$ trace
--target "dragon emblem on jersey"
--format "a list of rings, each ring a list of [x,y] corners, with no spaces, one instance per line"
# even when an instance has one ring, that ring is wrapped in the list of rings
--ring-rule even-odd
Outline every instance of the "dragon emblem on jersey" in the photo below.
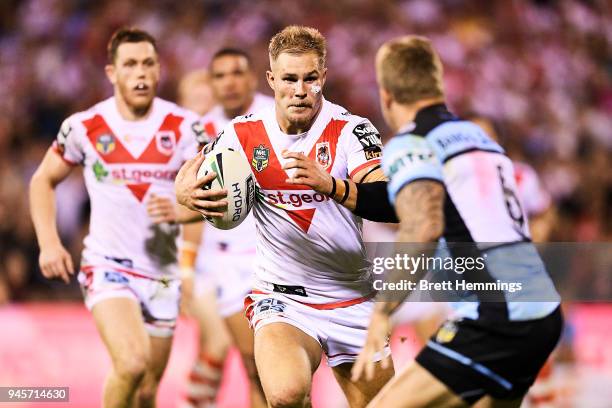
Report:
[[[316,144],[316,159],[317,163],[321,165],[325,170],[330,166],[331,160],[330,147],[329,142],[322,142]]]
[[[254,169],[259,172],[263,171],[268,165],[269,161],[270,150],[262,144],[254,148],[253,153],[253,158],[251,164]]]
[[[102,154],[106,155],[110,153],[115,150],[116,145],[115,143],[115,139],[113,135],[108,133],[106,133],[97,137],[96,144],[96,150]]]
[[[160,131],[155,134],[155,136],[157,149],[162,153],[169,156],[174,152],[176,141],[175,135],[173,131]]]

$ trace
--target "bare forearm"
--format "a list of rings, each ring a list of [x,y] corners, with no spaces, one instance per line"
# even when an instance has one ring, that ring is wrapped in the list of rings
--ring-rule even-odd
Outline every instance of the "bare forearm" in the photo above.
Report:
[[[444,228],[444,218],[443,209],[445,197],[444,189],[438,182],[424,181],[419,181],[405,187],[398,195],[396,199],[396,210],[400,220],[400,227],[396,240],[395,254],[405,257],[429,259],[435,255],[438,239],[442,236]],[[380,312],[390,314],[409,296],[410,291],[390,294],[385,292],[379,292],[380,303],[375,308]],[[416,282],[428,272],[421,262],[418,269],[408,272],[402,269],[394,269],[388,272],[386,281],[396,283],[403,281],[409,281]]]
[[[30,211],[38,242],[40,248],[55,244],[60,243],[60,238],[57,230],[56,219],[55,188],[48,179],[46,179],[35,173],[30,183]]]

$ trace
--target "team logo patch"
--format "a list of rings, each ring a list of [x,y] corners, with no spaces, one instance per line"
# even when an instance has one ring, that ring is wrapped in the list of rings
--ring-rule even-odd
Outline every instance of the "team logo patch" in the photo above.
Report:
[[[173,131],[160,131],[155,134],[157,149],[162,153],[169,156],[174,152],[176,141],[175,135]]]
[[[456,334],[458,329],[456,323],[452,321],[446,321],[436,334],[436,341],[439,343],[446,343],[451,342],[454,338]]]
[[[99,136],[96,141],[96,150],[102,154],[106,155],[110,153],[115,150],[116,145],[114,135],[106,133]]]
[[[262,171],[268,166],[270,150],[262,144],[254,148],[253,153],[253,158],[251,163],[253,168],[260,173]]]
[[[331,163],[331,159],[330,146],[329,142],[322,142],[316,144],[316,159],[317,163],[321,165],[325,170],[329,167]]]

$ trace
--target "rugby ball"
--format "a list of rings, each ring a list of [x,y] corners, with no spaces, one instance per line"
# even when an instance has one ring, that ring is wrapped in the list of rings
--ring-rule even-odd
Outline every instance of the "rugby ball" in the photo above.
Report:
[[[227,209],[223,217],[203,217],[206,221],[218,229],[227,230],[237,227],[248,216],[254,204],[255,198],[255,179],[247,160],[240,152],[226,148],[214,149],[206,154],[205,158],[197,174],[198,180],[211,172],[215,172],[218,176],[202,188],[206,190],[226,189],[228,205]]]

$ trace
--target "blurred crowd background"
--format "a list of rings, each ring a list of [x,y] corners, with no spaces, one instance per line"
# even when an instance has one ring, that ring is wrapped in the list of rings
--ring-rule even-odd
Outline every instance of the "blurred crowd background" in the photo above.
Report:
[[[295,23],[315,26],[327,37],[329,69],[325,97],[348,108],[354,113],[369,117],[386,137],[390,137],[380,115],[374,69],[374,54],[381,43],[392,37],[414,32],[432,38],[445,64],[446,89],[451,110],[460,115],[483,115],[495,121],[502,143],[513,157],[535,167],[558,212],[550,237],[552,241],[609,242],[612,238],[612,172],[609,165],[612,151],[612,5],[609,1],[447,0],[338,0],[278,1],[170,0],[148,1],[100,0],[1,0],[0,11],[0,303],[43,298],[79,298],[75,283],[66,290],[62,283],[45,282],[37,268],[38,250],[28,211],[27,187],[30,177],[55,136],[63,119],[111,95],[112,90],[104,75],[106,44],[113,30],[130,24],[148,30],[158,39],[163,73],[160,96],[175,101],[178,80],[190,70],[206,67],[212,54],[223,45],[246,48],[252,54],[261,92],[270,94],[264,76],[267,65],[267,45],[271,36],[286,25]],[[78,257],[88,218],[87,196],[78,171],[58,189],[58,223],[65,245]]]

